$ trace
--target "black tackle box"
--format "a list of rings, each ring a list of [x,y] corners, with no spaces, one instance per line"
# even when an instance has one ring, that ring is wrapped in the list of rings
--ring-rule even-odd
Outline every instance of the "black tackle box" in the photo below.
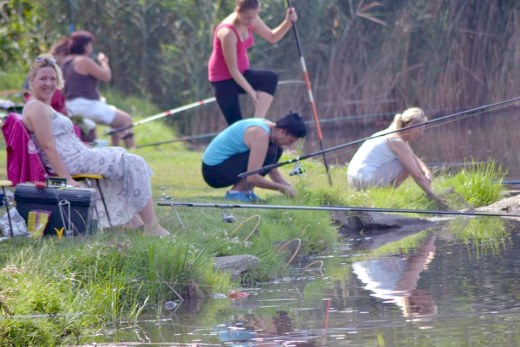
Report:
[[[16,208],[27,223],[29,212],[35,210],[43,210],[51,212],[48,224],[43,235],[57,235],[57,231],[64,227],[75,235],[93,234],[96,230],[97,224],[93,217],[93,212],[96,199],[96,193],[95,189],[89,188],[81,188],[57,186],[38,186],[28,183],[17,184],[15,191]],[[64,231],[63,236],[67,235]]]

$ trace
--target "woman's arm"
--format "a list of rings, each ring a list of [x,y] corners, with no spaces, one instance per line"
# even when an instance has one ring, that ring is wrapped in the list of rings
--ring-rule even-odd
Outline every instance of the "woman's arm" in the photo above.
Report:
[[[293,186],[287,181],[285,179],[281,173],[278,169],[279,168],[273,168],[269,173],[269,177],[270,177],[272,181],[277,183],[282,184],[282,188],[278,190],[283,193],[287,196],[290,197],[294,197],[296,196],[296,192]]]
[[[237,54],[236,47],[238,38],[237,38],[235,33],[230,29],[225,27],[220,29],[217,33],[217,38],[221,41],[224,58],[229,72],[236,83],[243,88],[246,92],[253,100],[256,106],[257,97],[257,93],[245,78],[238,68],[237,59]]]
[[[418,159],[408,143],[404,141],[387,141],[390,148],[396,155],[404,167],[412,177],[417,184],[424,190],[429,197],[434,197],[435,195],[432,190],[431,181],[427,179],[424,173],[418,163]]]
[[[416,163],[419,167],[428,181],[432,182],[432,176],[431,172],[424,162],[418,157],[414,154]]]
[[[25,108],[23,112],[24,123],[28,129],[30,131],[34,133],[39,144],[48,159],[51,166],[58,176],[66,179],[68,185],[79,187],[81,185],[72,178],[61,158],[61,157],[57,150],[51,128],[51,113],[42,102],[34,102]]]
[[[253,171],[261,168],[265,159],[268,148],[269,136],[261,127],[251,127],[245,132],[244,139],[246,144],[250,150],[247,171]],[[285,193],[287,189],[287,185],[274,181],[269,180],[258,174],[247,177],[247,182],[256,187],[267,189],[280,191]],[[270,172],[273,173],[274,170]]]
[[[99,66],[92,58],[85,56],[81,56],[77,58],[74,62],[74,67],[77,72],[81,74],[87,74],[92,76],[98,80],[105,82],[110,82],[112,75],[110,67],[108,63],[109,59],[102,53],[98,53]]]
[[[276,43],[284,37],[290,29],[292,25],[292,23],[296,21],[297,17],[295,9],[291,7],[287,9],[286,16],[284,20],[280,25],[273,30],[270,29],[260,17],[256,18],[253,24],[254,31],[261,37],[265,40],[272,44]]]

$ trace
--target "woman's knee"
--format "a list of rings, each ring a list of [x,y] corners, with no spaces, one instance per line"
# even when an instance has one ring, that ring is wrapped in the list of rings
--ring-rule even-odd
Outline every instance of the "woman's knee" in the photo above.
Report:
[[[110,126],[115,127],[121,127],[128,126],[132,124],[132,119],[130,115],[125,112],[118,109],[117,111],[116,109],[116,114]]]

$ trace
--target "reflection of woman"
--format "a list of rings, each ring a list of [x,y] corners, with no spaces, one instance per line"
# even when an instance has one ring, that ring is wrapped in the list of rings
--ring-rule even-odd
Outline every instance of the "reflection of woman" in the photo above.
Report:
[[[284,37],[291,27],[292,21],[296,21],[297,17],[294,8],[288,8],[285,19],[278,27],[273,30],[268,27],[258,15],[260,6],[258,0],[236,0],[235,11],[223,20],[214,31],[213,50],[208,65],[208,77],[213,86],[218,104],[226,120],[229,125],[243,118],[240,108],[239,99],[239,93],[248,93],[255,107],[254,116],[264,118],[271,104],[277,86],[278,76],[271,71],[249,69],[249,62],[247,51],[254,43],[253,32],[269,42],[274,44]]]
[[[364,284],[366,289],[372,291],[374,296],[389,301],[398,305],[402,310],[404,316],[409,316],[416,317],[434,315],[438,312],[432,298],[425,289],[416,288],[421,272],[427,269],[429,264],[434,257],[435,249],[434,243],[435,239],[435,234],[429,234],[418,249],[409,255],[399,255],[389,256],[353,263],[352,267],[353,271]]]
[[[109,64],[109,58],[104,54],[100,52],[97,56],[98,64],[90,57],[93,52],[93,47],[94,37],[90,32],[84,31],[79,31],[72,34],[70,38],[70,54],[66,59],[62,66],[64,77],[66,81],[65,91],[68,111],[70,111],[70,116],[79,115],[98,123],[109,125],[114,128],[120,128],[129,126],[133,123],[130,115],[112,105],[108,105],[101,100],[97,87],[98,81],[109,82],[112,78],[112,73]],[[131,130],[121,135],[118,133],[112,135],[112,143],[114,146],[118,145],[120,138],[123,138],[126,148],[130,148],[134,147],[134,142]]]
[[[432,174],[424,163],[415,154],[408,142],[418,140],[423,134],[424,126],[419,126],[406,130],[395,132],[394,131],[426,122],[427,118],[421,108],[409,108],[401,114],[397,114],[390,126],[386,129],[373,135],[377,137],[364,142],[348,165],[348,182],[354,189],[362,189],[372,186],[383,186],[392,185],[396,188],[401,184],[411,175],[417,184],[424,190],[429,198],[444,205],[443,201],[434,194],[431,186]],[[394,132],[386,135],[382,135],[386,132]]]
[[[244,346],[248,343],[247,345],[254,345],[253,342],[257,335],[257,331],[263,330],[263,322],[256,316],[249,314],[245,316],[240,314],[231,324],[224,324],[219,326],[218,334],[220,341],[225,343],[226,345],[237,346]]]
[[[159,223],[155,214],[151,196],[150,171],[146,163],[141,157],[129,153],[122,148],[115,147],[101,148],[91,148],[85,145],[72,131],[72,121],[50,107],[50,101],[56,89],[63,87],[63,80],[60,69],[51,55],[42,55],[34,60],[28,76],[31,90],[31,98],[24,107],[22,120],[25,126],[37,144],[43,161],[48,170],[60,177],[65,178],[68,185],[77,187],[80,185],[70,175],[91,172],[101,174],[106,178],[100,182],[106,198],[112,225],[122,225],[126,223],[128,227],[134,227],[143,226],[145,235],[161,236],[170,234]],[[100,226],[108,226],[107,218],[100,210]]]

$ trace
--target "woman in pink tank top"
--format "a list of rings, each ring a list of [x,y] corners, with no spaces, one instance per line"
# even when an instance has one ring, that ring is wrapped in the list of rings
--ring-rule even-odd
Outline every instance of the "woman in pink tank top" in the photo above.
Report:
[[[258,0],[236,0],[235,11],[225,18],[215,29],[213,43],[213,50],[208,63],[208,79],[213,85],[217,102],[226,120],[229,125],[243,118],[241,112],[239,102],[239,94],[248,93],[255,107],[254,116],[264,118],[272,102],[278,81],[278,76],[272,71],[249,69],[249,62],[247,51],[254,43],[253,33],[257,34],[265,40],[273,44],[282,39],[290,29],[293,21],[298,20],[294,8],[288,8],[284,19],[280,25],[274,29],[270,29],[259,16],[260,5]]]

